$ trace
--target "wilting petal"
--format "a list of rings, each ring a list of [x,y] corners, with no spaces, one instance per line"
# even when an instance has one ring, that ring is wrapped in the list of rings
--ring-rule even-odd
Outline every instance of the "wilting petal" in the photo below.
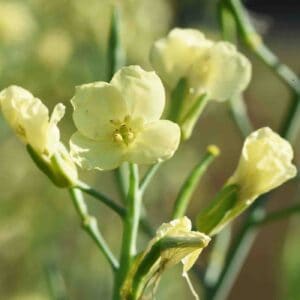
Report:
[[[160,79],[154,72],[147,72],[138,66],[131,66],[123,68],[114,75],[110,83],[119,90],[128,107],[129,115],[133,118],[143,118],[147,122],[157,120],[161,117],[165,103],[165,93],[164,88]]]
[[[109,140],[101,141],[95,141],[85,137],[79,132],[77,132],[71,137],[70,142],[71,155],[74,161],[81,167],[87,169],[111,170],[117,167],[121,164],[123,160],[124,150],[122,147],[116,147],[115,142]]]
[[[211,46],[212,42],[206,39],[204,35],[200,31],[192,29],[183,29],[177,28],[172,30],[166,38],[163,38],[155,42],[150,53],[150,60],[154,69],[168,86],[168,88],[173,89],[181,78],[186,77],[189,70],[198,56],[206,49]]]
[[[93,82],[95,83],[85,84],[77,87],[74,97],[71,100],[74,108],[73,119],[78,131],[87,137],[96,140],[100,140],[106,137],[109,133],[113,131],[113,127],[110,120],[117,121],[122,121],[127,114],[126,105],[119,92],[113,85],[103,82]]]
[[[138,134],[134,143],[128,152],[127,161],[140,164],[150,164],[154,163],[170,158],[174,153],[177,149],[180,141],[180,129],[177,124],[167,120],[161,120],[147,124],[145,128]]]

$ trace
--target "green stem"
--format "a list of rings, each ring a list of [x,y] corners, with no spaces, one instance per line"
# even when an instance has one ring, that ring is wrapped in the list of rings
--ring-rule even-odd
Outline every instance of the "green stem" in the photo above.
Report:
[[[107,74],[108,80],[111,80],[115,72],[125,65],[125,55],[124,50],[122,46],[121,39],[121,23],[120,12],[117,5],[113,6],[113,10],[111,18],[111,23],[109,35],[107,59],[108,63]]]
[[[102,193],[93,189],[93,188],[83,182],[78,182],[76,186],[75,187],[85,193],[92,196],[97,199],[99,200],[114,211],[121,217],[124,218],[126,214],[126,212],[125,208],[122,207],[109,198],[109,197]]]
[[[143,194],[154,176],[162,164],[163,163],[158,163],[153,165],[147,170],[147,171],[143,178],[142,179],[140,185],[140,192]]]
[[[233,97],[229,101],[229,111],[233,119],[240,131],[242,136],[245,138],[246,137],[253,131],[253,127],[250,120],[247,112],[247,108],[244,102],[242,95],[241,95]]]
[[[120,269],[117,275],[115,283],[114,296],[114,300],[120,300],[120,291],[123,283],[130,268],[133,259],[136,254],[136,245],[139,223],[141,207],[141,195],[139,189],[139,184],[138,167],[134,164],[129,164],[129,188],[127,200],[127,212],[124,225],[122,244],[120,263]]]
[[[125,202],[128,192],[128,184],[129,186],[128,177],[128,163],[126,162],[124,162],[121,166],[114,171],[117,184],[122,201]]]
[[[253,130],[253,127],[250,120],[247,112],[247,108],[244,102],[243,96],[241,94],[233,97],[228,101],[229,112],[233,120],[236,124],[244,138],[248,136]],[[237,28],[235,20],[231,12],[228,8],[224,1],[220,1],[218,9],[219,17],[219,21],[221,26],[223,39],[232,43],[237,44]]]
[[[298,204],[297,204],[281,210],[267,214],[260,219],[256,220],[253,221],[252,226],[258,227],[283,219],[291,216],[300,213],[300,205]]]
[[[209,261],[207,269],[205,273],[204,282],[205,280],[205,286],[210,287],[216,284],[218,280],[224,266],[226,256],[228,252],[230,245],[232,229],[230,224],[224,228],[215,238],[212,250],[210,254]]]
[[[256,201],[249,210],[246,218],[240,229],[236,235],[236,237],[229,250],[225,262],[224,267],[222,271],[216,284],[209,288],[207,290],[206,300],[222,300],[226,299],[233,285],[254,241],[256,236],[258,232],[258,228],[251,225],[257,222],[264,216],[264,210],[262,207],[266,201],[269,196],[265,195],[256,200]]]
[[[286,66],[280,63],[278,59],[261,41],[254,29],[240,1],[236,0],[225,0],[220,2],[221,9],[226,6],[231,12],[235,19],[240,32],[244,40],[251,50],[267,65],[271,68],[274,72],[285,84],[291,88],[295,96],[290,108],[288,114],[283,123],[282,132],[283,136],[287,137],[291,137],[291,133],[295,133],[295,127],[298,127],[298,117],[300,112],[299,99],[299,80],[295,74]],[[241,267],[251,248],[258,230],[250,225],[255,216],[264,214],[263,206],[265,201],[260,197],[250,209],[248,216],[242,226],[229,252],[222,272],[216,284],[212,289],[208,289],[207,300],[216,300],[225,299],[232,286]],[[221,22],[223,26],[227,24]],[[265,200],[268,196],[263,197]]]
[[[263,63],[271,68],[271,69],[284,84],[291,90],[294,95],[282,128],[282,135],[289,139],[294,137],[296,129],[299,127],[300,119],[299,117],[300,113],[300,80],[296,73],[286,65],[282,63],[274,53],[263,43],[262,39],[255,30],[245,9],[239,0],[222,0],[231,12],[236,21],[237,26],[244,42]]]
[[[212,145],[207,148],[207,152],[203,158],[194,168],[190,174],[185,181],[180,191],[175,203],[172,215],[172,219],[180,218],[184,216],[192,196],[200,180],[206,171],[209,166],[219,154],[219,150],[216,146]]]
[[[75,188],[70,188],[69,191],[72,200],[76,210],[81,220],[83,229],[87,232],[90,237],[94,240],[98,247],[110,264],[114,272],[118,271],[119,266],[118,262],[112,253],[104,239],[98,227],[97,221],[95,217],[91,216],[88,211],[88,209],[83,197],[82,193],[79,189]]]

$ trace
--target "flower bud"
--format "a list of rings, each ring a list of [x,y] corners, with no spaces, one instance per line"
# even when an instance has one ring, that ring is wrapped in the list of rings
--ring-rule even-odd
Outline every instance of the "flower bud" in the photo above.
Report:
[[[77,179],[77,171],[75,166],[70,157],[68,152],[60,141],[60,133],[57,124],[62,118],[65,112],[65,106],[60,103],[56,105],[50,118],[48,108],[42,103],[40,99],[34,97],[29,91],[17,86],[11,86],[0,92],[0,104],[3,115],[13,130],[23,143],[27,145],[28,152],[39,168],[58,186],[68,186],[74,183]]]
[[[268,127],[264,127],[250,134],[247,138],[244,144],[238,166],[235,171],[221,191],[212,202],[210,206],[198,215],[197,222],[197,228],[207,234],[212,235],[217,233],[227,224],[249,207],[257,197],[281,185],[290,179],[296,176],[297,171],[295,166],[292,164],[293,152],[291,145]]]
[[[258,196],[267,192],[283,184],[283,183],[296,176],[297,171],[296,167],[292,164],[293,154],[293,150],[289,142],[280,137],[277,133],[273,132],[270,128],[264,127],[250,134],[245,141],[237,169],[229,180],[228,184],[234,184],[240,187],[239,196],[239,202],[243,202],[249,204],[253,202]]]

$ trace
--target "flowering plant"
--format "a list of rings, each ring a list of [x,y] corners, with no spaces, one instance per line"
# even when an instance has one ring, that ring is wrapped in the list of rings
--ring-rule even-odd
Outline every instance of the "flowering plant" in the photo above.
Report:
[[[73,120],[76,130],[70,137],[68,148],[61,141],[58,125],[65,113],[65,106],[60,103],[56,105],[50,117],[48,108],[28,90],[13,84],[0,92],[0,105],[3,117],[18,137],[26,146],[27,150],[37,167],[57,186],[68,190],[84,229],[96,244],[110,265],[114,276],[114,285],[112,296],[114,300],[129,300],[154,299],[158,282],[165,271],[175,265],[182,264],[182,275],[187,281],[194,299],[200,299],[187,273],[194,271],[198,274],[196,262],[207,246],[220,236],[225,228],[230,228],[237,217],[247,210],[250,216],[245,222],[241,236],[237,243],[239,247],[245,233],[265,220],[273,219],[271,214],[255,219],[256,206],[264,207],[261,197],[296,176],[297,170],[292,161],[294,155],[289,139],[289,131],[296,115],[289,116],[288,125],[280,135],[267,126],[254,131],[243,126],[248,119],[244,109],[238,111],[236,104],[250,83],[252,72],[250,60],[225,36],[223,41],[209,40],[200,30],[174,28],[169,34],[153,43],[149,58],[154,71],[147,71],[136,65],[123,65],[118,15],[113,14],[109,48],[110,67],[108,73],[112,75],[108,82],[100,81],[78,85],[70,102],[73,107]],[[200,179],[219,154],[219,147],[210,144],[205,154],[190,172],[180,188],[171,215],[166,217],[163,224],[155,231],[150,224],[143,205],[143,197],[150,182],[164,162],[176,156],[177,151],[191,137],[203,110],[212,100],[224,105],[230,105],[237,124],[241,127],[245,139],[238,165],[232,176],[225,180],[220,190],[207,207],[198,212],[194,221],[189,219],[187,210]],[[99,229],[97,219],[90,214],[84,193],[101,201],[120,217],[123,227],[120,255],[118,260]],[[94,189],[82,180],[80,170],[114,171],[124,204],[119,204],[108,196]],[[264,44],[253,41],[254,31],[250,22],[243,22],[247,16],[238,0],[221,1],[221,13],[229,12],[243,37],[252,50],[266,60]],[[226,292],[220,296],[229,269],[234,263],[235,247],[231,252],[226,264],[219,267],[221,272],[214,282],[209,282],[206,275],[202,281],[206,299],[212,300],[226,297]],[[149,240],[142,246],[138,246],[138,237],[144,233]],[[221,14],[223,33],[227,31],[225,14]],[[143,164],[148,168],[143,178],[138,177]],[[280,73],[284,81],[291,80]],[[277,62],[272,66],[278,73]],[[226,256],[226,249],[222,249],[222,255]]]

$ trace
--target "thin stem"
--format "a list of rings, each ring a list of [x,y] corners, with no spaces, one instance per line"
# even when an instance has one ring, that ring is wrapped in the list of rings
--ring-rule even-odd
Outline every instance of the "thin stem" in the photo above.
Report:
[[[75,188],[70,188],[69,191],[72,200],[76,210],[81,220],[83,229],[87,232],[90,237],[94,240],[98,247],[110,264],[114,272],[118,271],[119,266],[118,262],[112,253],[102,235],[98,227],[97,221],[95,217],[91,216],[88,211],[88,209],[83,197],[82,193],[79,189]]]
[[[125,202],[128,192],[128,184],[129,186],[128,177],[128,163],[126,162],[124,162],[121,166],[114,171],[117,184],[122,201]]]
[[[121,37],[121,22],[120,13],[119,9],[117,5],[115,5],[112,12],[110,30],[109,34],[107,58],[108,63],[107,74],[108,80],[111,80],[115,72],[125,65],[125,54],[123,46],[122,48]]]
[[[295,127],[298,127],[298,117],[300,112],[299,99],[300,101],[299,92],[300,87],[298,77],[288,67],[280,63],[277,57],[264,45],[254,29],[240,1],[236,0],[226,0],[220,1],[222,10],[222,4],[227,5],[235,19],[240,32],[244,40],[249,47],[265,64],[272,68],[274,72],[286,85],[290,87],[295,95],[294,99],[291,104],[287,117],[285,118],[281,132],[283,136],[290,138],[295,132]],[[248,216],[240,229],[227,257],[224,268],[216,284],[212,289],[208,289],[207,300],[216,300],[225,299],[231,288],[242,265],[250,250],[258,231],[257,227],[251,226],[255,216],[264,214],[263,206],[268,196],[264,196],[263,202],[261,197],[255,201],[257,202],[250,208]]]
[[[124,218],[126,214],[126,212],[125,208],[122,207],[116,203],[107,196],[104,194],[100,192],[95,190],[84,182],[79,182],[78,184],[77,182],[76,188],[89,195],[90,195],[99,200],[114,211],[121,217]]]
[[[146,173],[142,179],[140,184],[140,188],[139,188],[141,193],[143,194],[151,181],[158,170],[162,164],[161,162],[156,164],[155,164],[150,167],[147,171]]]
[[[201,161],[196,165],[185,181],[179,193],[175,203],[172,215],[172,219],[180,218],[184,216],[192,196],[200,180],[206,171],[209,166],[219,154],[219,149],[215,146],[209,146],[205,155]]]
[[[239,0],[224,0],[224,1],[232,13],[235,19],[240,33],[242,38],[245,43],[253,52],[257,57],[261,59],[263,63],[271,68],[274,73],[278,76],[280,80],[284,83],[296,94],[300,94],[300,82],[298,76],[286,65],[281,62],[278,58],[263,42],[261,36],[259,36],[251,22],[249,17],[245,9]]]
[[[291,103],[286,117],[283,123],[283,126],[281,130],[282,135],[289,139],[294,137],[296,129],[298,129],[300,121],[299,114],[300,116],[300,80],[296,73],[286,65],[282,63],[274,53],[263,43],[262,39],[255,30],[245,9],[239,0],[222,0],[230,10],[236,21],[236,23],[242,38],[245,43],[264,64],[270,67],[274,74],[276,74],[279,79],[290,88],[294,96]]]
[[[225,261],[226,256],[230,246],[231,237],[232,233],[232,229],[230,225],[228,225],[216,236],[211,253],[210,254],[208,266],[205,275],[204,279],[205,283],[206,286],[209,287],[213,286],[218,280],[223,268]]]
[[[126,217],[124,221],[124,227],[122,244],[120,264],[120,269],[117,275],[115,283],[114,298],[116,300],[120,300],[120,289],[125,279],[128,272],[133,259],[136,254],[136,245],[139,223],[141,208],[141,195],[139,189],[139,182],[138,167],[134,164],[129,164],[129,188],[127,200],[127,212]]]
[[[264,209],[263,207],[269,196],[270,195],[266,194],[258,198],[251,207],[250,207],[244,222],[236,235],[236,237],[229,250],[225,262],[224,267],[217,282],[212,287],[207,289],[207,295],[206,300],[221,300],[225,299],[230,291],[243,264],[252,246],[256,236],[258,232],[258,228],[251,226],[252,223],[257,222],[261,219],[264,214]]]
[[[241,133],[242,137],[246,137],[253,131],[253,127],[250,120],[247,112],[247,108],[244,102],[243,96],[241,95],[237,95],[229,100],[229,111],[234,121],[237,125]]]
[[[255,220],[253,221],[252,226],[259,227],[282,219],[287,218],[293,215],[298,214],[300,213],[300,204],[297,204],[281,210],[267,214],[263,217],[261,219]]]

